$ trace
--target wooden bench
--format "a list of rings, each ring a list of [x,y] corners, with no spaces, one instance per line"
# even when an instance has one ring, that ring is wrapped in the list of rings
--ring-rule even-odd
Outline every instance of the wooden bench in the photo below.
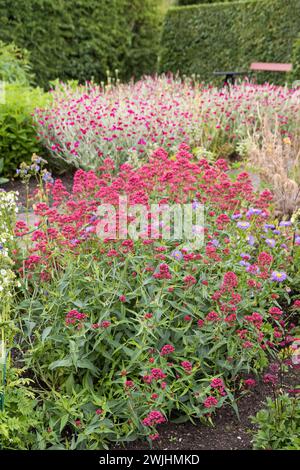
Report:
[[[256,71],[275,72],[288,72],[292,71],[292,64],[290,63],[268,63],[258,62],[256,63],[251,63],[250,68],[251,71]]]
[[[251,63],[250,68],[250,73],[255,71],[272,72],[288,72],[292,71],[292,63],[272,63],[254,62],[256,63]],[[245,75],[249,75],[249,72],[243,71],[216,71],[212,73],[215,76],[225,76],[224,82],[224,86],[229,86],[230,82],[233,86],[237,76]]]

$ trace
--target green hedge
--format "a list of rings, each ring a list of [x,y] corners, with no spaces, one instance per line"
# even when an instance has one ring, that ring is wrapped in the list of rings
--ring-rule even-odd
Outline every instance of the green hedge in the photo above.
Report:
[[[181,6],[191,5],[200,4],[220,3],[223,3],[232,1],[234,0],[178,0],[177,4]]]
[[[293,70],[291,76],[291,80],[294,81],[300,81],[300,34],[299,36],[295,41],[293,47],[292,59],[293,63]]]
[[[20,47],[24,47],[30,51],[33,68],[39,85],[47,86],[49,81],[59,78],[63,80],[74,79],[84,81],[93,77],[98,81],[105,79],[107,69],[113,71],[119,69],[121,78],[127,78],[153,72],[156,66],[159,43],[159,15],[157,7],[161,2],[157,0],[19,0],[0,0],[0,39],[7,43],[13,41]]]
[[[291,62],[293,44],[300,30],[300,0],[257,0],[245,2],[235,2],[220,4],[199,5],[171,8],[165,18],[161,47],[160,70],[165,71],[180,72],[186,74],[199,74],[202,80],[211,80],[213,70],[242,69],[249,69],[250,63],[254,61],[269,62]],[[259,74],[258,78],[275,82],[284,81],[287,77],[282,74]]]

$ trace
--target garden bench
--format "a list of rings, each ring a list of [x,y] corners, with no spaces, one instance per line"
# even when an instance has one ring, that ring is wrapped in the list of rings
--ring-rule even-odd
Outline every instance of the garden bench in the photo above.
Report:
[[[290,63],[268,63],[258,62],[256,63],[251,63],[250,68],[251,71],[256,71],[275,72],[290,72],[292,69],[292,64]]]
[[[257,71],[270,72],[290,72],[292,69],[292,63],[273,63],[253,62],[250,66],[250,73]],[[242,75],[248,75],[249,72],[245,71],[215,71],[212,75],[219,76],[225,76],[224,82],[224,86],[230,83],[233,85],[235,84],[236,77]]]

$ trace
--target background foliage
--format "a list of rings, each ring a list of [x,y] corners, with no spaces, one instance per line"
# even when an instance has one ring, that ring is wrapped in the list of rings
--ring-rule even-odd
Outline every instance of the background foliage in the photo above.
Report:
[[[234,0],[178,0],[176,4],[184,6],[187,5],[203,4],[218,3],[232,2]]]
[[[107,69],[113,70],[119,69],[121,79],[127,79],[133,75],[137,76],[154,71],[156,67],[157,55],[159,44],[159,0],[61,0],[54,2],[50,0],[0,0],[0,20],[1,24],[0,39],[8,43],[14,41],[20,47],[26,47],[31,53],[31,60],[38,84],[47,87],[49,81],[59,77],[62,81],[74,78],[83,81],[87,80],[93,77],[99,81],[105,78]]]
[[[300,80],[300,33],[299,36],[295,41],[293,47],[292,61],[293,63],[293,70],[291,75],[292,81]]]
[[[29,59],[29,54],[27,50],[18,48],[14,43],[6,44],[0,41],[0,80],[5,82],[12,83],[17,82],[22,84],[27,85],[33,80],[33,76],[31,73],[31,69]]]
[[[40,88],[34,88],[18,83],[13,83],[5,85],[5,100],[0,105],[0,154],[4,161],[4,175],[14,175],[16,169],[22,161],[29,161],[31,156],[34,152],[41,153],[41,146],[37,140],[35,127],[33,121],[32,114],[35,108],[46,104],[48,97]]]
[[[300,29],[300,2],[296,0],[257,0],[246,2],[232,2],[224,4],[197,5],[171,8],[166,15],[162,39],[162,46],[160,62],[160,71],[166,71],[181,72],[187,74],[199,74],[201,79],[212,79],[212,72],[216,70],[237,69],[249,69],[250,63],[254,61],[271,62],[290,62],[292,54],[293,45]],[[259,74],[260,79],[278,82],[286,79],[285,75],[272,73],[270,76]]]

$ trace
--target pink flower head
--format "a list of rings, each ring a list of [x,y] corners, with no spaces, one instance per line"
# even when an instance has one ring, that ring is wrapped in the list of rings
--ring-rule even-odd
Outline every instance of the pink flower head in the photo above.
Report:
[[[222,379],[220,378],[215,378],[211,380],[210,386],[213,388],[224,388],[224,383]]]
[[[207,408],[211,408],[217,406],[218,402],[219,401],[215,398],[216,397],[210,396],[206,398],[204,402],[204,407]]]
[[[174,346],[170,344],[166,344],[168,345],[164,345],[161,350],[160,355],[163,356],[168,355],[174,352],[175,350]]]
[[[192,366],[193,367],[191,362],[187,361],[183,361],[182,360],[181,365],[185,370],[185,371],[190,372],[192,370]]]
[[[157,433],[153,434],[150,434],[149,437],[152,441],[159,439],[159,434]]]
[[[147,417],[143,419],[142,424],[145,426],[150,427],[155,426],[158,424],[160,424],[166,422],[166,418],[164,417],[160,411],[158,411],[154,410],[149,413]]]
[[[256,381],[253,379],[248,379],[244,380],[244,385],[248,388],[252,388],[256,386]]]

